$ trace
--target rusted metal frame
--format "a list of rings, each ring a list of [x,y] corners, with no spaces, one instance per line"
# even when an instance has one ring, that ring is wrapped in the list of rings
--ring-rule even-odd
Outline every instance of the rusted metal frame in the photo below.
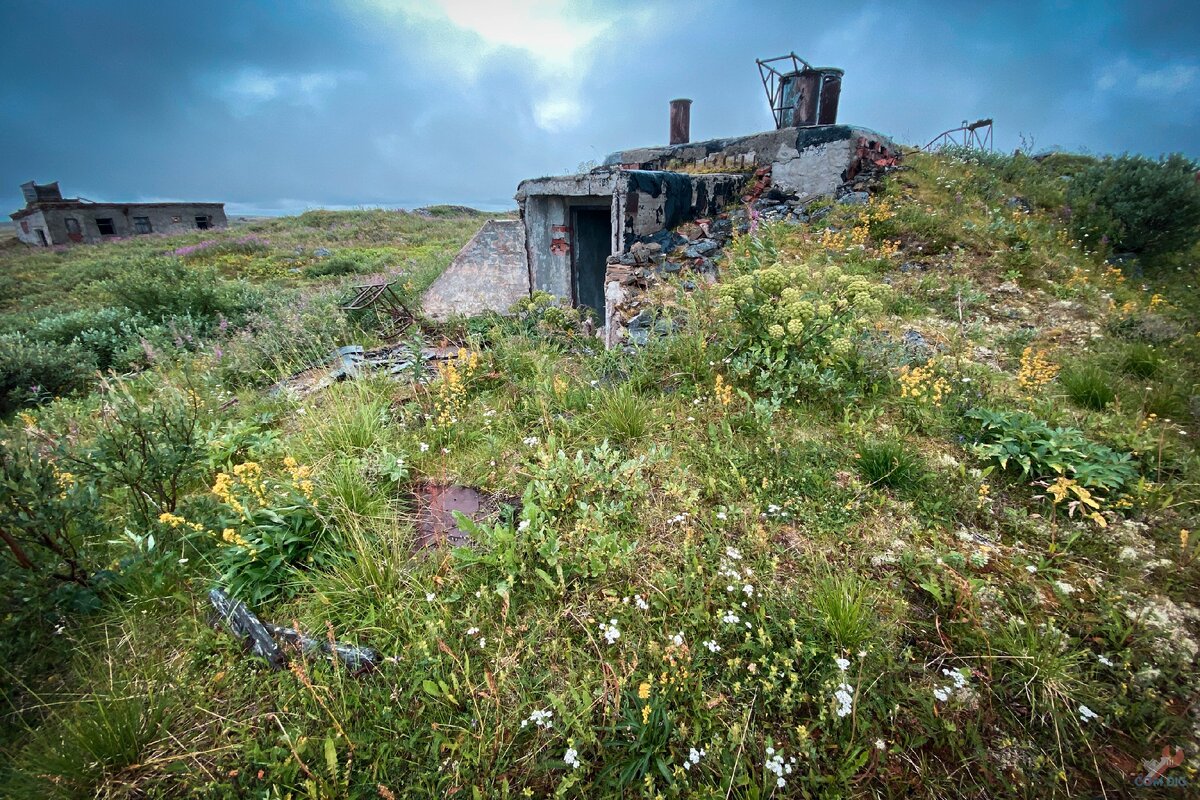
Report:
[[[782,105],[782,79],[785,75],[772,65],[777,62],[784,61],[790,61],[793,72],[799,72],[802,65],[807,68],[813,68],[810,64],[793,52],[786,55],[767,59],[756,59],[763,85],[777,128],[782,127],[783,114],[785,110]]]
[[[961,126],[945,131],[934,138],[921,149],[927,151],[934,149],[935,145],[940,148],[950,144],[990,151],[993,149],[993,121],[990,117],[971,123],[964,121]],[[962,141],[960,142],[955,138],[955,134],[961,134]],[[983,135],[978,132],[983,129],[987,129]]]

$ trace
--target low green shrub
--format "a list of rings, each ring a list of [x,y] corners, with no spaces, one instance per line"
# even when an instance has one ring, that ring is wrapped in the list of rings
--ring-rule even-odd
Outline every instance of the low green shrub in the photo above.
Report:
[[[1078,428],[1055,428],[1025,412],[1011,412],[976,409],[967,412],[967,416],[981,423],[980,441],[973,447],[978,456],[996,462],[1003,470],[1012,465],[1019,466],[1022,475],[1034,478],[1069,477],[1087,488],[1116,492],[1136,477],[1137,472],[1130,454],[1117,452],[1103,445],[1092,442]]]
[[[65,443],[51,449],[22,433],[14,433],[0,440],[0,552],[6,552],[17,566],[34,576],[45,576],[82,585],[90,584],[97,553],[89,548],[97,543],[105,528],[100,512],[100,500],[96,485],[71,471],[76,468],[65,457]]]
[[[164,513],[174,512],[183,493],[194,487],[206,457],[203,424],[207,415],[203,400],[194,387],[178,387],[159,381],[154,386],[114,382],[104,384],[107,391],[105,407],[95,436],[86,452],[87,469],[109,490],[122,492],[135,520],[145,526]]]
[[[1200,188],[1195,180],[1200,164],[1178,153],[1157,160],[1142,156],[1124,155],[1118,158],[1108,158],[1076,175],[1070,182],[1066,198],[1071,210],[1070,229],[1075,238],[1096,249],[1106,244],[1115,252],[1158,254],[1185,250],[1200,240]]]
[[[159,258],[145,258],[128,263],[118,276],[104,283],[103,288],[114,304],[120,305],[153,320],[181,317],[205,322],[207,328],[216,327],[223,318],[234,324],[241,324],[251,312],[262,309],[264,301],[258,290],[241,281],[225,281],[211,268],[185,265],[179,259]]]
[[[92,380],[98,366],[93,355],[78,344],[59,345],[35,340],[20,333],[0,335],[0,416],[10,414],[20,408],[40,402],[50,397],[72,394],[86,387]]]

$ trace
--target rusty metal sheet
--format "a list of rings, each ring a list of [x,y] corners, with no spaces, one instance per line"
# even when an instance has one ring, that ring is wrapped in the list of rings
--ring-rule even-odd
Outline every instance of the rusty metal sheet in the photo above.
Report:
[[[470,546],[472,542],[468,534],[459,527],[453,513],[458,512],[473,520],[480,521],[487,515],[485,495],[468,486],[425,483],[418,486],[415,493],[418,507],[416,551],[447,545],[454,547]]]

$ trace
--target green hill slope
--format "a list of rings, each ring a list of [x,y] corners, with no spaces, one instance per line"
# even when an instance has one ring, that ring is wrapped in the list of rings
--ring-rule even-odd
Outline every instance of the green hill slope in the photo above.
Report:
[[[1090,159],[914,154],[865,205],[835,204],[812,224],[761,224],[725,249],[719,283],[686,290],[686,274],[654,291],[673,332],[634,350],[603,351],[568,312],[538,297],[514,317],[480,319],[403,341],[406,369],[294,392],[269,392],[266,385],[339,345],[377,342],[309,290],[274,304],[228,278],[288,266],[279,246],[266,258],[228,246],[196,266],[185,252],[156,266],[193,288],[174,320],[207,301],[209,321],[188,330],[195,346],[154,345],[161,352],[85,394],[21,408],[4,435],[0,525],[25,551],[3,561],[5,696],[0,792],[3,796],[418,797],[1124,796],[1166,748],[1186,754],[1163,780],[1196,781],[1199,528],[1200,337],[1195,250],[1108,261],[1111,242],[1086,239],[1067,210],[1068,188]],[[267,620],[380,652],[376,668],[358,672],[318,657],[274,673],[207,620],[209,586],[230,587]],[[12,261],[8,279],[37,283],[28,296],[58,313],[120,305],[140,295],[84,256],[46,254]],[[391,248],[397,231],[371,215],[272,222],[303,247]],[[461,519],[467,545],[422,549],[432,487],[471,486],[482,496],[477,522]],[[431,245],[443,254],[472,228],[453,217]],[[88,343],[46,336],[46,357]],[[60,301],[49,285],[86,273]]]

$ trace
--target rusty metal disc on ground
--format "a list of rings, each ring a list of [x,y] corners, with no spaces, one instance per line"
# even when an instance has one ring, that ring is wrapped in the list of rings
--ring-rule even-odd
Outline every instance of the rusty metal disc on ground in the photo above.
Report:
[[[424,483],[417,486],[415,492],[417,503],[417,538],[415,546],[416,551],[447,545],[454,547],[470,546],[472,541],[469,535],[458,526],[454,513],[458,512],[475,521],[480,521],[487,515],[489,503],[478,490],[466,486]]]

